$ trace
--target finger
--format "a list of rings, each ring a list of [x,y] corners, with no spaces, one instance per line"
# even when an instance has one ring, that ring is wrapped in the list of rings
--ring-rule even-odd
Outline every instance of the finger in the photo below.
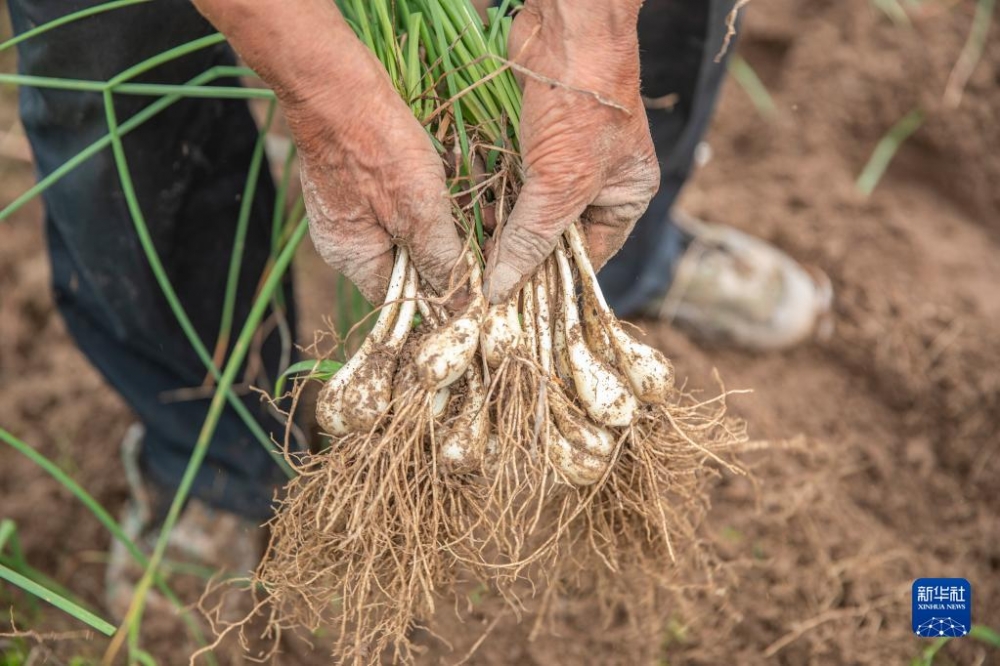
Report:
[[[394,260],[394,248],[391,238],[373,218],[357,220],[345,223],[341,220],[333,220],[311,210],[309,214],[311,236],[314,246],[324,261],[353,282],[368,301],[377,305],[384,301]]]
[[[501,230],[500,237],[488,258],[484,287],[488,299],[494,304],[501,303],[535,271],[541,262],[551,254],[560,236],[566,228],[580,217],[589,202],[584,189],[570,186],[566,183],[552,182],[551,178],[545,180],[536,177],[527,181],[510,216]]]
[[[634,170],[636,172],[611,184],[606,185],[583,214],[585,237],[591,261],[596,269],[600,269],[609,259],[621,249],[637,222],[646,211],[659,186],[659,173],[653,161],[651,165],[645,164]]]
[[[464,287],[456,282],[457,277],[464,274],[466,267],[463,261],[464,246],[453,218],[450,200],[442,192],[441,196],[409,209],[403,213],[409,218],[403,226],[405,230],[398,242],[409,248],[411,257],[419,274],[439,295],[464,296]]]
[[[647,205],[627,204],[618,206],[606,207],[592,206],[587,208],[582,215],[584,233],[589,256],[595,269],[599,270],[605,263],[621,249],[645,210]]]

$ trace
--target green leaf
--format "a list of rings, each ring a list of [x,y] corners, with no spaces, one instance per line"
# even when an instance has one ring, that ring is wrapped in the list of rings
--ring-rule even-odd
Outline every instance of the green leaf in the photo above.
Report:
[[[766,87],[748,62],[738,55],[733,55],[729,61],[728,66],[729,72],[750,98],[758,113],[765,119],[771,119],[775,114],[777,109],[774,101]]]
[[[131,657],[143,666],[157,666],[157,663],[153,657],[146,651],[139,649],[135,649],[131,651]]]
[[[115,631],[115,626],[110,623],[53,591],[47,589],[1,564],[0,565],[0,577],[21,588],[31,594],[49,603],[105,635],[110,637]]]
[[[954,639],[950,637],[937,638],[919,655],[911,660],[911,666],[933,666],[937,653],[947,644]],[[973,625],[969,632],[968,637],[977,640],[986,644],[993,648],[1000,649],[1000,633],[988,627],[981,625]]]
[[[304,373],[309,373],[306,379],[315,379],[323,381],[327,381],[335,375],[343,365],[343,363],[328,359],[309,359],[293,364],[283,372],[276,383],[275,390],[275,395],[278,396],[282,395],[286,380],[290,377]]]
[[[913,109],[894,125],[875,147],[870,159],[857,179],[856,188],[860,193],[867,197],[873,193],[900,146],[924,123],[924,113],[919,109]]]
[[[19,43],[59,27],[94,15],[128,6],[144,3],[152,0],[115,0],[74,12],[38,26],[0,44],[0,51],[5,50]]]
[[[980,625],[973,625],[970,631],[969,636],[986,644],[994,648],[1000,649],[1000,633],[988,627]]]

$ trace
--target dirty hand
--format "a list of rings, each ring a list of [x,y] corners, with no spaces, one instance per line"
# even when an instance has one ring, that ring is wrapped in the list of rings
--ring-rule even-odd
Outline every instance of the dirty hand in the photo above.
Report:
[[[598,268],[618,251],[658,188],[659,170],[640,94],[637,19],[641,0],[528,0],[513,24],[508,49],[523,89],[521,143],[525,182],[513,211],[501,229],[499,241],[490,254],[487,270],[487,295],[493,303],[502,301],[551,253],[563,231],[581,216],[592,260]]]
[[[201,11],[223,33],[238,52],[276,92],[298,146],[304,193],[313,243],[325,261],[352,280],[370,302],[380,303],[384,298],[393,263],[394,245],[407,246],[420,275],[442,294],[448,289],[451,271],[459,262],[463,247],[454,224],[443,165],[428,136],[393,87],[382,65],[355,36],[330,0],[194,0]]]

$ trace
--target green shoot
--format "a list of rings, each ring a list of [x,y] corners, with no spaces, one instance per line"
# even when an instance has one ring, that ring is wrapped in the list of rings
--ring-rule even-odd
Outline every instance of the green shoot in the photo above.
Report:
[[[327,359],[304,360],[293,364],[286,369],[279,378],[275,387],[275,396],[281,396],[283,392],[287,379],[293,377],[301,379],[327,381],[342,367],[343,363]]]
[[[924,122],[924,112],[919,109],[913,109],[894,125],[876,146],[869,160],[856,181],[856,189],[866,197],[870,196],[874,191],[899,148]]]
[[[113,537],[122,543],[135,561],[144,567],[148,564],[148,559],[123,531],[117,522],[99,502],[60,468],[34,449],[2,428],[0,428],[0,441],[30,460],[48,474],[87,508],[90,512]],[[155,582],[159,591],[181,614],[192,635],[201,646],[205,644],[204,636],[196,620],[158,573]]]
[[[221,316],[220,330],[217,339],[214,359],[215,365],[220,365],[228,346],[233,322],[238,286],[250,217],[265,155],[265,145],[267,134],[272,125],[277,107],[276,100],[269,103],[267,115],[258,135],[240,202],[240,210],[237,222]]]
[[[916,657],[911,662],[911,666],[933,666],[937,654],[946,645],[953,640],[950,636],[936,639]],[[1000,650],[1000,634],[994,630],[985,626],[974,624],[971,628],[967,637],[982,643],[993,649]]]
[[[52,186],[73,170],[112,144],[110,133],[100,138],[55,170],[0,211],[0,221],[8,219],[11,215]],[[151,119],[182,98],[180,94],[173,94],[158,100],[119,126],[119,135],[124,136]],[[193,78],[187,85],[195,87],[219,78],[239,76],[243,69],[224,66],[212,68]]]
[[[178,519],[188,497],[195,477],[204,459],[225,405],[226,392],[231,388],[251,346],[257,329],[275,291],[279,289],[296,251],[308,230],[307,221],[303,219],[298,225],[263,284],[222,374],[196,445],[164,522],[162,530],[145,573],[137,586],[129,611],[107,653],[108,661],[112,661],[126,635],[122,630],[136,636],[141,622],[146,599],[156,571],[164,557],[170,534]]]
[[[85,605],[75,598],[71,592],[52,579],[30,566],[26,560],[20,544],[16,525],[11,519],[2,519],[0,523],[0,564],[5,566],[53,592],[62,596],[82,606]]]
[[[115,632],[115,626],[88,610],[59,594],[10,569],[4,565],[0,563],[0,577],[58,608],[69,615],[88,625],[101,633],[110,636]]]
[[[728,71],[747,94],[760,116],[767,120],[772,119],[776,113],[777,109],[773,99],[761,80],[747,61],[737,54],[733,54],[728,62]]]
[[[954,67],[948,79],[944,96],[945,104],[953,108],[957,108],[961,101],[965,88],[981,57],[989,31],[995,7],[996,0],[977,0],[976,10],[968,37],[959,58]]]
[[[106,12],[125,7],[144,3],[152,0],[116,0],[90,7],[71,13],[27,31],[22,34],[0,43],[0,52],[17,44],[64,25]]]
[[[871,3],[894,23],[899,26],[910,26],[911,22],[909,16],[904,8],[898,0],[871,0]]]

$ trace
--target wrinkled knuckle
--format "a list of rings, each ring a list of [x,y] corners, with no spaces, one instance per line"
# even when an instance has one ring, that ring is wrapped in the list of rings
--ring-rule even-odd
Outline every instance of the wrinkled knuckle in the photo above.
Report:
[[[450,220],[451,214],[450,205],[443,191],[425,189],[398,198],[395,202],[395,210],[382,221],[389,233],[398,238],[413,238],[419,235],[438,235],[438,229],[443,225],[442,220]]]
[[[637,196],[641,201],[644,209],[658,192],[660,185],[660,170],[658,164],[654,161],[643,169],[636,183]]]
[[[649,199],[640,201],[638,200],[616,207],[614,211],[614,218],[615,226],[622,227],[631,227],[642,215],[648,207]]]
[[[654,155],[652,159],[642,158],[632,161],[631,165],[623,170],[623,177],[619,182],[626,192],[625,197],[627,201],[621,203],[641,205],[644,209],[659,190],[661,175],[659,165]]]
[[[310,224],[310,233],[314,247],[323,260],[330,266],[339,272],[347,274],[352,269],[354,256],[347,249],[346,244],[340,242],[338,236],[328,233],[321,225]]]
[[[514,262],[527,268],[538,264],[554,249],[555,243],[553,236],[545,230],[529,226],[523,226],[514,233],[507,236],[504,241],[507,262]]]
[[[419,272],[437,288],[447,287],[450,281],[450,277],[455,265],[454,258],[444,253],[431,250],[414,255],[414,262],[419,266]]]

